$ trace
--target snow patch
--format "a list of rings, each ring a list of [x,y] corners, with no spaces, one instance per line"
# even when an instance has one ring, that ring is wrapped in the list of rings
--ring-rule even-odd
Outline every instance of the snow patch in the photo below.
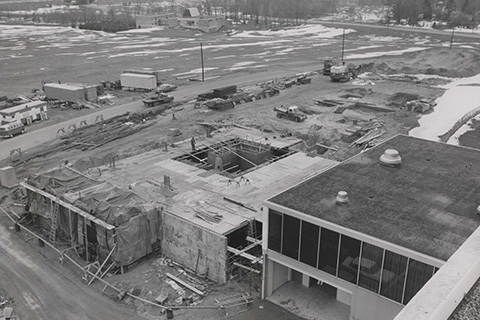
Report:
[[[378,52],[371,52],[359,54],[354,54],[348,55],[344,58],[347,59],[351,59],[349,60],[356,59],[362,59],[376,57],[390,55],[401,55],[405,53],[411,52],[415,52],[425,50],[429,48],[423,47],[412,47],[407,49],[399,50],[388,51]]]
[[[439,141],[439,136],[445,133],[453,127],[455,123],[459,120],[468,112],[480,106],[480,91],[478,86],[468,86],[468,84],[476,84],[480,83],[480,74],[472,77],[459,79],[452,82],[442,87],[448,90],[443,95],[436,100],[437,105],[434,109],[433,113],[422,116],[419,120],[419,127],[410,130],[409,135],[435,141]]]

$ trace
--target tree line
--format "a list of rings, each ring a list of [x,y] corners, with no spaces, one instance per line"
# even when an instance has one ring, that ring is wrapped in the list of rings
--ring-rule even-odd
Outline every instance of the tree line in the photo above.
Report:
[[[398,0],[385,0],[385,4],[389,6],[391,11],[389,18],[398,23],[402,20],[407,20],[408,24],[415,25],[421,20],[434,20],[446,22],[449,27],[456,26],[476,27],[478,25],[480,16],[480,0]]]

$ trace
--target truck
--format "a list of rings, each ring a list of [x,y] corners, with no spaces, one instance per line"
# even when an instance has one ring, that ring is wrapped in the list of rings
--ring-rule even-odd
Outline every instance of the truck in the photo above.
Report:
[[[298,106],[291,106],[286,109],[282,107],[279,108],[275,107],[274,106],[274,111],[278,112],[277,113],[277,117],[280,118],[286,118],[292,120],[296,122],[302,122],[307,119],[307,115],[303,113],[300,111]]]
[[[139,89],[145,91],[150,91],[154,90],[157,86],[157,81],[154,75],[137,74],[129,73],[124,73],[120,75],[121,84],[122,88],[129,89]]]
[[[330,77],[332,82],[345,82],[349,81],[352,75],[351,71],[350,70],[347,66],[343,65],[341,66],[332,66],[331,68]]]
[[[150,97],[148,97],[142,100],[143,103],[148,107],[152,107],[172,102],[174,99],[174,97],[162,93],[158,93],[160,94]]]
[[[331,58],[328,58],[324,60],[323,75],[330,76],[331,71],[331,67],[334,66],[338,65],[338,63],[335,59]]]

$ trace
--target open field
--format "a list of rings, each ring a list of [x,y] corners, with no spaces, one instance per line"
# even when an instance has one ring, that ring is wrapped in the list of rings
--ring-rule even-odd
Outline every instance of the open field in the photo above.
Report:
[[[0,63],[3,73],[8,76],[2,79],[1,94],[6,95],[22,94],[30,92],[32,88],[39,88],[42,80],[69,82],[97,83],[103,80],[116,80],[124,69],[140,69],[147,68],[163,71],[165,81],[183,85],[189,84],[188,78],[201,78],[200,43],[203,43],[206,78],[233,77],[241,74],[278,69],[295,71],[302,67],[309,66],[313,69],[320,69],[324,58],[331,56],[340,57],[342,44],[341,34],[343,30],[316,25],[287,32],[245,31],[230,37],[224,33],[208,34],[177,29],[162,31],[134,30],[124,33],[112,34],[75,29],[67,27],[39,27],[24,25],[20,26],[4,25],[0,30]],[[363,57],[374,57],[381,54],[400,54],[405,50],[422,50],[426,48],[444,48],[449,46],[449,35],[435,36],[386,29],[370,30],[360,30],[346,29],[345,57],[347,62],[354,61]],[[480,46],[474,38],[456,41],[456,46],[474,49]]]

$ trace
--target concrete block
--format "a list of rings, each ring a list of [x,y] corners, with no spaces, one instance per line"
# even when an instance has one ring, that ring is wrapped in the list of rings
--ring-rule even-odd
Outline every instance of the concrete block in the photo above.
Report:
[[[16,176],[15,170],[12,166],[8,166],[6,167],[0,168],[0,184],[5,187],[10,188],[17,186],[18,182]]]

